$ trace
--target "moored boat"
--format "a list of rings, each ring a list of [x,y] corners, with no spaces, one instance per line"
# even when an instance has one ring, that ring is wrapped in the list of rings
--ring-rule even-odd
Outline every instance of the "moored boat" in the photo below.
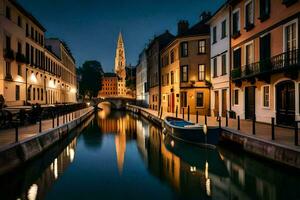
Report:
[[[202,146],[207,146],[211,148],[214,148],[216,144],[218,144],[220,132],[220,128],[216,126],[210,126],[206,127],[203,125],[195,124],[191,122],[183,120],[183,119],[171,117],[166,117],[164,120],[163,127],[165,132],[175,138],[175,139],[194,144]]]

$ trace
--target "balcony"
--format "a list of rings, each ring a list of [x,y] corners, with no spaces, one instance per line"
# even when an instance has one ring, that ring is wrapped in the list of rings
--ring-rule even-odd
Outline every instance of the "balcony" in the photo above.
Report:
[[[265,77],[274,73],[284,72],[286,73],[291,72],[292,75],[297,75],[298,73],[293,73],[296,69],[296,72],[300,69],[300,53],[299,49],[287,52],[275,56],[268,59],[262,60],[258,62],[243,66],[240,68],[236,68],[231,71],[231,76],[233,81],[239,81],[245,79],[252,79],[256,77],[262,77],[262,79],[267,78]]]
[[[5,59],[5,60],[12,61],[14,60],[14,51],[10,49],[4,49],[3,53],[4,51],[3,55]]]
[[[26,63],[27,61],[25,55],[21,53],[17,52],[16,55],[16,61],[19,63]]]

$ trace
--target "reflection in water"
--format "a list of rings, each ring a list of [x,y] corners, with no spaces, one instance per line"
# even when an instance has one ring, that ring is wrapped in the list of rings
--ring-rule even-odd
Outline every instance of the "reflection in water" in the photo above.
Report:
[[[16,187],[11,182],[15,182],[10,177],[8,187],[4,181],[0,181],[0,197],[7,199],[42,199],[50,196],[56,199],[67,199],[73,193],[72,199],[84,199],[79,195],[85,192],[93,199],[107,199],[114,194],[122,194],[126,193],[127,197],[152,199],[157,195],[162,198],[203,199],[300,199],[299,192],[297,187],[299,177],[297,173],[282,172],[281,170],[260,161],[255,160],[243,154],[219,147],[218,150],[210,150],[188,145],[173,139],[169,136],[162,134],[161,130],[143,118],[124,112],[102,113],[108,111],[103,109],[98,114],[93,123],[79,137],[74,139],[44,167],[43,173],[34,178],[30,176],[36,169],[37,164],[27,168],[22,181],[22,187]],[[74,182],[70,186],[63,181],[64,175]],[[15,193],[10,195],[4,193],[12,188],[16,188]],[[79,170],[78,167],[85,166],[87,162],[92,166]],[[88,178],[88,182],[84,182],[80,174]],[[66,168],[72,168],[71,172],[66,173]],[[90,192],[90,188],[96,188],[95,192]],[[150,188],[154,188],[155,192],[149,192]],[[91,181],[94,175],[97,181]],[[103,155],[109,156],[102,160]],[[142,177],[136,181],[135,177]],[[117,169],[118,173],[111,169]],[[150,182],[153,178],[156,182]],[[167,197],[164,193],[170,193]],[[76,184],[80,185],[74,189]],[[94,157],[93,152],[97,152]]]

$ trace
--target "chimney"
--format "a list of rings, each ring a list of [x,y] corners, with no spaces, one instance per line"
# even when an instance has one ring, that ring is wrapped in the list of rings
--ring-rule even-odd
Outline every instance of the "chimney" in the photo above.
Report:
[[[207,12],[205,11],[201,13],[200,17],[200,21],[202,22],[206,22],[211,16],[211,12]]]
[[[187,32],[189,28],[189,24],[188,21],[184,20],[180,20],[178,23],[178,35],[182,35],[186,33]]]

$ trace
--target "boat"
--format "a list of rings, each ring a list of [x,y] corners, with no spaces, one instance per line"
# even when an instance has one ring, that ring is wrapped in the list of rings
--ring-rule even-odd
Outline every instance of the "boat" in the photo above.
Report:
[[[207,162],[209,165],[209,173],[213,174],[219,177],[225,177],[223,178],[229,177],[229,173],[228,172],[225,164],[220,153],[219,153],[218,149],[212,149],[199,147],[194,145],[190,145],[185,142],[174,140],[172,136],[168,135],[165,135],[163,140],[166,148],[169,151],[191,166],[193,166],[200,170],[204,170],[206,167]]]
[[[167,117],[164,119],[163,126],[163,132],[169,134],[176,139],[179,140],[189,143],[201,146],[205,146],[210,148],[214,148],[218,144],[220,132],[220,128],[216,126],[209,126],[196,124],[179,118],[171,117]]]

